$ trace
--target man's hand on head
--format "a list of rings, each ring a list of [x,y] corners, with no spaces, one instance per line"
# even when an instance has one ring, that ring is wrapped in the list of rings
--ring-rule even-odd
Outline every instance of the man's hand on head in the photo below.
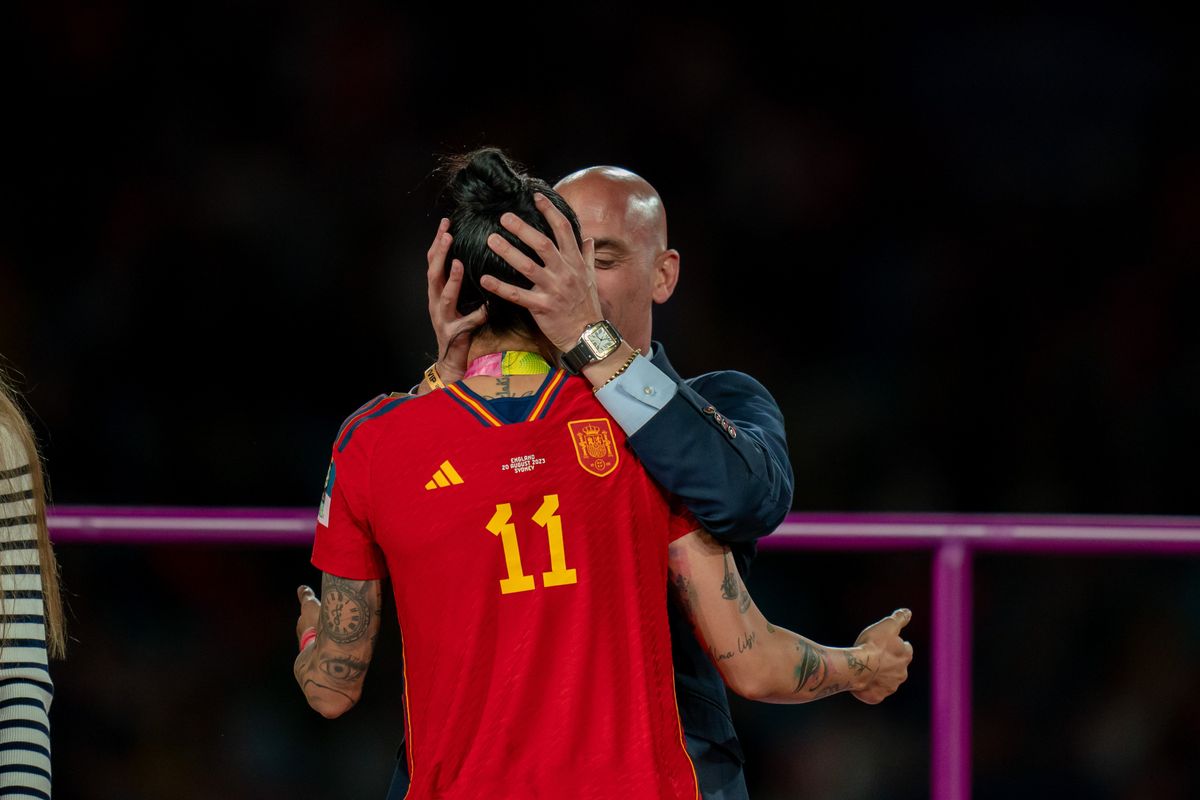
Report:
[[[533,250],[544,263],[544,269],[497,233],[488,238],[488,246],[517,271],[534,283],[530,290],[515,286],[489,275],[481,277],[480,284],[484,289],[529,310],[541,331],[558,350],[565,351],[574,347],[585,327],[604,318],[597,293],[594,266],[594,240],[584,239],[582,249],[578,246],[571,223],[542,193],[535,193],[535,204],[549,224],[556,238],[552,240],[511,212],[502,215],[500,224]]]
[[[427,266],[428,307],[438,346],[437,370],[443,382],[450,383],[461,379],[466,372],[470,337],[468,333],[487,321],[486,305],[466,315],[459,314],[457,307],[464,271],[463,263],[454,258],[448,277],[445,270],[445,261],[453,240],[448,231],[449,219],[442,218],[436,236],[427,253]],[[422,390],[427,389],[426,384],[422,382]]]

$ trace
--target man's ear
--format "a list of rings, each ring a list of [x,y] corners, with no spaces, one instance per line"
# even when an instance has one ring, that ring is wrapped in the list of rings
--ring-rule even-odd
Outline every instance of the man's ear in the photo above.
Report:
[[[654,285],[652,295],[653,301],[658,304],[665,303],[672,295],[678,282],[680,266],[680,255],[677,250],[669,249],[657,257],[654,266]]]

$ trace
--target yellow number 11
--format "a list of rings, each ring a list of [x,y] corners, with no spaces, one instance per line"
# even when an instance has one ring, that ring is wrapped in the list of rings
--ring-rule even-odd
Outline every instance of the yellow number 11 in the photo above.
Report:
[[[561,519],[556,512],[559,506],[558,495],[544,495],[543,503],[533,516],[533,521],[547,530],[551,569],[542,573],[543,586],[548,587],[576,584],[577,580],[576,569],[567,569]],[[530,591],[535,588],[534,577],[523,573],[515,525],[511,521],[512,513],[511,504],[504,503],[496,505],[496,511],[486,528],[501,539],[508,577],[500,580],[501,593],[506,594]]]

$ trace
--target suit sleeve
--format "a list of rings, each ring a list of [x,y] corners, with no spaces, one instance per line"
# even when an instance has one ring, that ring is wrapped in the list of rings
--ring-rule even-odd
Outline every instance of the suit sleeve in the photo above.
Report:
[[[780,524],[791,507],[793,483],[782,414],[767,389],[751,377],[736,371],[711,373],[681,384],[672,398],[628,438],[628,443],[654,479],[679,498],[714,537],[728,544],[748,543],[770,533]]]

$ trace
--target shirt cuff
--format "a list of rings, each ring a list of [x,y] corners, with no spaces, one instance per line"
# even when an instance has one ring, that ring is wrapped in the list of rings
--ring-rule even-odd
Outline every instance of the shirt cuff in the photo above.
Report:
[[[607,411],[611,414],[628,437],[633,435],[676,395],[679,385],[645,357],[639,354],[622,374],[618,376],[597,392],[596,396]]]

